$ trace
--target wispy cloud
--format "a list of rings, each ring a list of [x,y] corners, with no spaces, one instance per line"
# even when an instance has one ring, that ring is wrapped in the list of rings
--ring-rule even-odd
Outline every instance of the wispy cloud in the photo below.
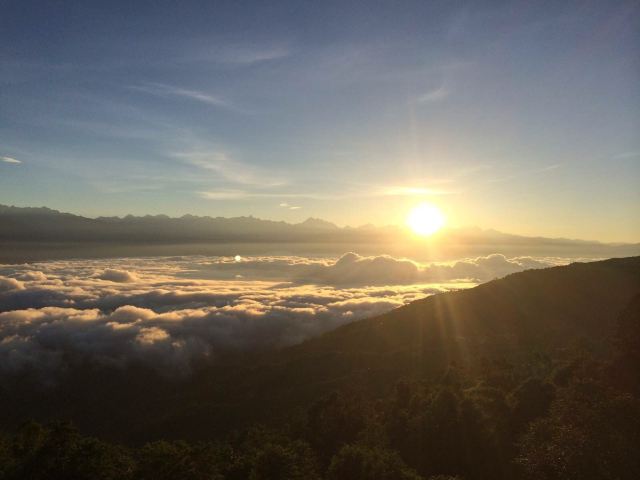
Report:
[[[386,196],[426,196],[447,195],[455,193],[454,191],[422,187],[402,186],[392,186],[390,187],[383,187],[380,192],[381,195]]]
[[[424,104],[429,103],[433,103],[441,101],[446,99],[451,93],[450,89],[449,89],[443,85],[443,86],[428,92],[418,98],[418,103]]]
[[[550,171],[555,170],[562,167],[562,164],[552,164],[533,171],[535,172],[532,173],[538,173]]]
[[[222,151],[200,151],[181,153],[175,153],[174,156],[191,165],[217,173],[222,179],[236,184],[266,187],[272,187],[282,185],[286,183],[282,179],[276,178],[260,168],[235,160],[228,154]]]
[[[500,177],[496,178],[489,179],[488,181],[493,183],[502,182],[510,180],[517,178],[525,177],[548,172],[556,170],[562,167],[562,164],[553,164],[537,168],[524,170]]]
[[[231,47],[227,47],[221,50],[206,52],[202,52],[202,58],[223,63],[242,65],[250,65],[263,62],[271,61],[287,57],[291,54],[291,49],[285,45],[272,45],[274,46],[261,47],[239,46]]]
[[[344,198],[340,196],[336,196],[310,193],[293,193],[270,191],[272,192],[250,190],[234,189],[216,189],[218,190],[201,191],[196,193],[202,198],[213,200],[240,199],[249,198],[301,198],[324,199]],[[292,209],[297,209],[302,208],[297,206],[288,206]],[[280,203],[280,207],[284,207],[285,204]]]
[[[376,186],[338,192],[332,191],[289,191],[277,190],[278,185],[272,187],[262,188],[230,189],[220,189],[198,192],[199,196],[206,199],[217,200],[255,198],[302,199],[325,200],[334,200],[364,198],[371,198],[391,196],[430,196],[455,194],[460,192],[449,190],[441,190],[422,187],[410,187],[402,186],[380,187]],[[302,208],[282,201],[278,206],[294,210]]]
[[[223,200],[238,199],[247,198],[253,196],[247,192],[242,190],[217,190],[213,191],[202,191],[197,194],[202,198],[210,200]]]
[[[280,207],[289,209],[290,210],[297,210],[302,208],[303,207],[291,205],[285,202],[279,204]]]
[[[0,161],[11,164],[20,164],[23,162],[19,160],[8,156],[0,156]]]
[[[242,111],[229,101],[219,96],[195,90],[178,87],[159,83],[146,83],[141,85],[135,85],[128,87],[131,89],[153,95],[165,97],[181,97],[216,107],[219,107],[238,112]]]
[[[143,178],[135,180],[133,178],[129,181],[121,179],[111,179],[99,178],[88,180],[88,184],[93,188],[100,192],[110,194],[116,194],[136,192],[140,192],[157,191],[164,187],[164,183],[160,182],[152,178]]]
[[[627,151],[629,152],[624,152],[613,156],[612,158],[615,160],[624,160],[636,158],[640,157],[640,151]]]

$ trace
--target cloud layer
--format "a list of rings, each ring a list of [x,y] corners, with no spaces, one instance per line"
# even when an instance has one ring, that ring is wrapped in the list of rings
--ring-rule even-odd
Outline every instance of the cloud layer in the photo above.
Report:
[[[57,261],[32,264],[0,266],[0,372],[14,372],[26,369],[62,371],[76,361],[90,360],[104,364],[124,366],[132,362],[148,363],[168,373],[187,372],[192,360],[209,359],[224,351],[291,345],[357,319],[373,316],[434,293],[472,286],[476,283],[517,271],[565,263],[562,259],[506,258],[499,254],[445,264],[424,265],[408,260],[386,256],[366,257],[348,252],[338,259],[295,257],[165,257],[126,259]]]

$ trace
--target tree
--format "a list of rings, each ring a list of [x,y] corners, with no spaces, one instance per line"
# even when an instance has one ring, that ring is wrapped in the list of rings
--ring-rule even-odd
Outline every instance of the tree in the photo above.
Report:
[[[623,312],[618,319],[617,329],[615,337],[615,348],[614,357],[607,376],[609,381],[615,386],[631,393],[636,396],[640,396],[640,295],[637,295]]]
[[[46,428],[30,422],[24,426],[15,437],[12,447],[15,463],[4,476],[8,479],[17,479],[28,478],[34,480],[110,480],[131,478],[133,470],[133,462],[127,451],[121,447],[100,441],[94,438],[81,436],[70,424],[58,423]]]
[[[416,472],[407,466],[396,452],[378,447],[372,447],[361,445],[345,445],[332,459],[328,472],[328,480],[417,480],[421,478]]]
[[[517,460],[525,478],[540,480],[630,480],[640,478],[640,401],[628,394],[622,394],[592,381],[579,381],[565,389],[553,403],[548,417],[539,418],[530,427],[522,439],[520,453]]]
[[[142,480],[211,480],[222,479],[215,455],[208,449],[202,447],[194,447],[184,442],[179,441],[173,442],[157,441],[144,445],[137,453],[138,464],[137,473],[137,479]]]
[[[292,442],[288,445],[281,445],[269,443],[263,446],[257,453],[254,460],[250,475],[250,480],[312,480],[320,478],[316,470],[315,460],[312,453],[306,444],[302,442]]]
[[[325,465],[332,457],[344,444],[355,442],[361,431],[365,428],[367,420],[367,408],[357,396],[334,392],[315,402],[308,411],[306,436],[310,444],[319,455]]]
[[[551,404],[554,394],[554,389],[552,385],[539,379],[540,378],[530,377],[516,388],[510,397],[512,408],[512,427],[515,432],[520,432],[526,427],[528,423],[546,414]]]

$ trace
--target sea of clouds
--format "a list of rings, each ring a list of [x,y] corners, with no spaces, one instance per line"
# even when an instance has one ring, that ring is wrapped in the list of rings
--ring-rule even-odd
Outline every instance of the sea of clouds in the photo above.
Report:
[[[232,350],[285,346],[297,343],[352,321],[376,315],[429,295],[454,289],[467,288],[488,280],[531,268],[541,268],[568,263],[568,259],[522,257],[510,258],[497,254],[448,263],[426,264],[385,256],[367,257],[349,252],[337,259],[290,256],[222,257],[191,256],[51,261],[18,265],[0,265],[0,373],[19,372],[26,369],[62,371],[72,362],[88,360],[108,365],[125,366],[131,362],[143,362],[171,373],[188,371],[193,360],[215,358],[216,353]]]

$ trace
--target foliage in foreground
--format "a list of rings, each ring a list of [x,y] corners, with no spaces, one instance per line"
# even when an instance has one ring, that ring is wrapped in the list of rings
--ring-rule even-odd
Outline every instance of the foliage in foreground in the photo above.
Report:
[[[465,383],[432,385],[399,381],[394,393],[384,400],[367,401],[351,393],[333,394],[311,405],[303,421],[294,422],[280,431],[257,427],[222,442],[189,443],[181,441],[157,441],[138,446],[120,446],[82,435],[68,424],[58,423],[45,426],[30,422],[13,434],[0,438],[0,480],[45,479],[215,480],[266,479],[390,480],[511,478],[536,479],[632,479],[640,477],[640,402],[634,393],[609,385],[605,378],[585,374],[595,368],[604,373],[611,365],[591,365],[576,368],[570,379],[554,370],[557,383],[529,378],[510,391],[481,382],[468,388]]]

